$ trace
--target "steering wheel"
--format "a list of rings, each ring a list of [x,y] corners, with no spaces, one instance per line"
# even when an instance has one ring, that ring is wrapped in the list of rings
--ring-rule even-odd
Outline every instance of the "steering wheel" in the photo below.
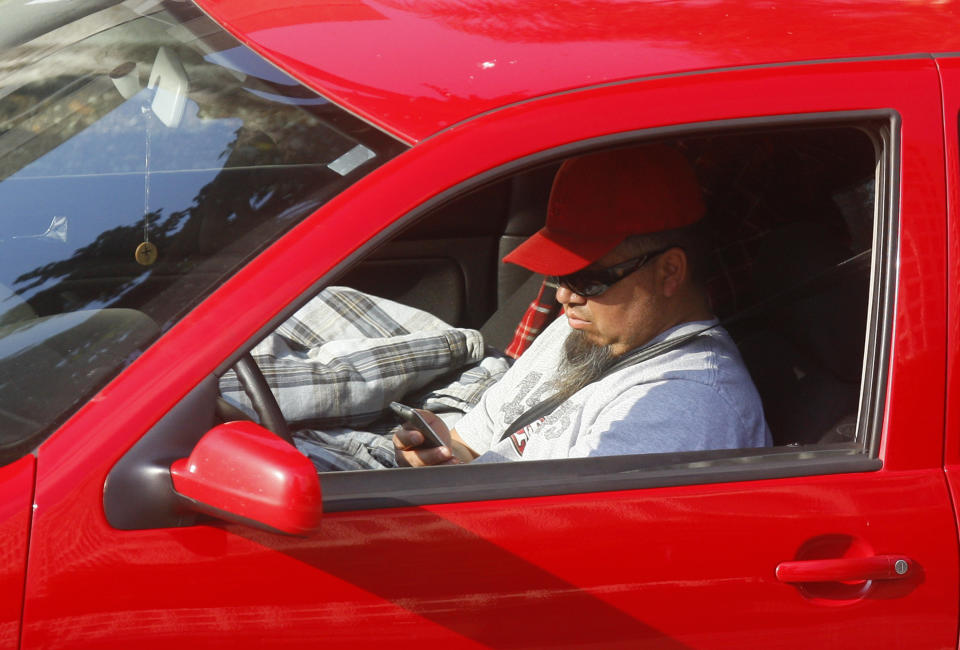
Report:
[[[260,419],[261,424],[279,437],[292,445],[293,440],[286,422],[275,396],[270,389],[260,368],[256,363],[250,353],[246,352],[239,358],[234,367],[239,381]]]

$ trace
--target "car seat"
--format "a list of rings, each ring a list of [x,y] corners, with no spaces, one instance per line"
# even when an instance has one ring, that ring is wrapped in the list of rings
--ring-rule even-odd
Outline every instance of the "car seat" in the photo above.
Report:
[[[777,229],[768,235],[755,261],[754,272],[756,292],[766,306],[760,314],[731,329],[763,401],[765,414],[776,445],[852,442],[855,437],[870,278],[869,251],[853,254],[844,242],[844,233],[820,224],[797,222]]]

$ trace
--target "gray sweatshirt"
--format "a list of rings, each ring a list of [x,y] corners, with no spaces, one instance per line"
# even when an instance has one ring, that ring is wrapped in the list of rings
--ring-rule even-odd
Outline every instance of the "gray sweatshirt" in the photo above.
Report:
[[[571,329],[563,316],[548,327],[500,380],[484,394],[480,402],[455,425],[458,435],[481,456],[473,462],[492,462],[770,446],[772,440],[764,418],[761,401],[733,341],[722,327],[714,327],[679,347],[620,370],[584,387],[545,417],[500,441],[503,430],[529,409],[554,393],[553,379],[561,363],[564,340]],[[684,323],[656,337],[649,345],[716,325],[716,320]]]

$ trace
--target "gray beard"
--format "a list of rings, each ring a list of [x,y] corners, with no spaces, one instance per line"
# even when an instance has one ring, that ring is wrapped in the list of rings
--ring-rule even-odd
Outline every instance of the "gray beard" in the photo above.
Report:
[[[565,340],[562,359],[555,382],[557,393],[564,401],[581,389],[599,378],[607,368],[611,366],[615,358],[609,346],[598,345],[589,341],[585,335],[580,330],[572,330]]]

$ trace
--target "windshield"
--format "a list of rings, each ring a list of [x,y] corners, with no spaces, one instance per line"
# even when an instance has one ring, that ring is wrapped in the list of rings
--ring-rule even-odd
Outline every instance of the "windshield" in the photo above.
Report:
[[[47,32],[33,24],[25,35],[9,25],[0,27],[9,46],[0,52],[0,449],[9,461],[36,443],[247,260],[332,197],[405,147],[323,99],[256,55],[187,3],[137,0],[52,21]]]

